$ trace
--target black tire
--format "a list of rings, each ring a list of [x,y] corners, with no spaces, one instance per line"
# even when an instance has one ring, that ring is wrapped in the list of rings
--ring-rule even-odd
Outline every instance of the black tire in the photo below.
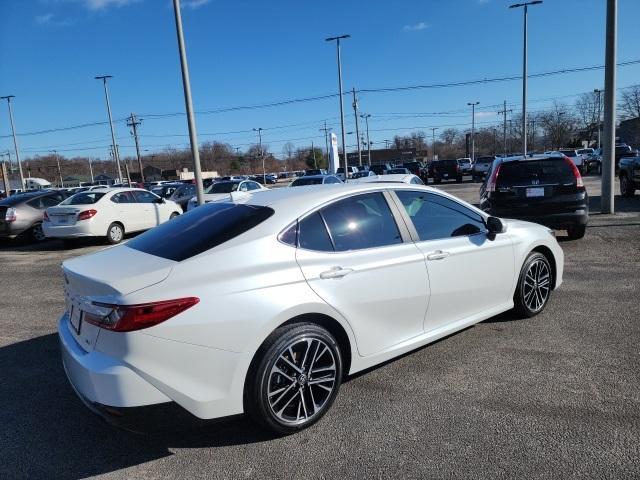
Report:
[[[124,238],[125,231],[123,225],[117,222],[112,222],[109,226],[107,230],[106,239],[109,244],[114,245],[120,243]]]
[[[304,429],[315,423],[328,411],[336,397],[342,380],[342,358],[337,342],[327,330],[315,324],[307,323],[299,323],[280,327],[271,334],[257,352],[245,384],[245,411],[256,421],[270,430],[279,434],[290,434]],[[313,378],[314,366],[318,369],[324,369],[318,378]],[[296,366],[295,370],[286,360],[291,360]],[[305,413],[306,419],[298,418]]]
[[[178,212],[172,212],[169,218],[170,220],[175,218],[176,217],[180,215]]]
[[[462,176],[460,176],[456,178],[456,183],[462,183],[463,179]]]
[[[30,233],[31,238],[36,242],[40,243],[46,240],[46,237],[42,229],[42,224],[38,223],[31,228]]]
[[[580,239],[584,237],[586,230],[586,226],[584,225],[578,225],[576,226],[570,227],[567,229],[568,237],[569,239],[574,240]]]
[[[620,191],[622,196],[627,197],[633,197],[635,193],[635,186],[631,180],[629,179],[628,175],[620,175]]]
[[[513,298],[514,302],[514,309],[517,314],[524,318],[530,318],[542,312],[546,305],[551,294],[553,278],[551,267],[547,258],[542,254],[538,252],[531,252],[526,259],[521,269],[516,290]]]

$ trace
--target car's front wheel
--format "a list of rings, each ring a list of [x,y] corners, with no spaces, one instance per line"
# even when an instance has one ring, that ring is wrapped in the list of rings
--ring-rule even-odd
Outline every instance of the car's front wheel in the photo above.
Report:
[[[256,354],[255,363],[247,378],[245,390],[245,408],[252,418],[271,430],[281,434],[293,433],[308,427],[320,419],[330,408],[338,392],[342,377],[342,359],[337,342],[327,330],[317,325],[309,323],[300,323],[280,327],[268,338]]]
[[[627,175],[622,175],[620,178],[620,187],[621,195],[625,197],[630,197],[634,196],[635,192],[635,187],[632,181],[628,177]]]
[[[515,310],[520,316],[530,318],[542,312],[546,305],[551,294],[553,277],[551,267],[548,260],[542,253],[536,252],[531,252],[523,264],[514,296],[514,306]]]

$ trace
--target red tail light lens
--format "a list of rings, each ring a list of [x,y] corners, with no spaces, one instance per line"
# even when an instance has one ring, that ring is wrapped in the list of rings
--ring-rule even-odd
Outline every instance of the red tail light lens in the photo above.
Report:
[[[97,214],[97,210],[93,209],[91,209],[79,213],[78,216],[78,220],[87,220],[91,218]]]
[[[498,164],[497,167],[493,171],[489,180],[487,183],[487,187],[486,188],[488,192],[495,192],[496,188],[497,181],[502,164]]]
[[[48,215],[46,211],[46,209],[43,214],[43,221],[45,222],[49,222],[50,220]]]
[[[579,187],[584,187],[584,185],[580,172],[575,164],[569,157],[565,156],[564,155],[564,159],[572,169],[574,176],[576,180],[576,186]]]
[[[118,332],[128,332],[148,328],[159,324],[181,313],[199,302],[199,298],[194,297],[185,298],[132,305],[123,305],[94,302],[93,305],[103,308],[111,309],[111,312],[105,316],[101,316],[88,312],[84,312],[83,316],[83,320],[99,327]]]

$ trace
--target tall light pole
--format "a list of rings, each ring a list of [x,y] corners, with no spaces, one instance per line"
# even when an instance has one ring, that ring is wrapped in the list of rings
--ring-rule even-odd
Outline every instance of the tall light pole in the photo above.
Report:
[[[435,159],[436,150],[435,147],[435,131],[439,129],[438,127],[433,127],[431,128],[432,132],[432,161],[436,160]]]
[[[475,161],[475,107],[481,102],[477,101],[475,102],[468,102],[467,105],[472,107],[472,124],[471,137],[472,151],[471,155],[472,163],[476,162]]]
[[[368,159],[368,165],[371,166],[371,150],[370,146],[371,144],[369,136],[369,129],[368,120],[371,116],[371,114],[362,114],[361,117],[365,119],[366,127],[367,148],[368,152],[367,151]]]
[[[360,141],[359,125],[358,116],[359,118],[358,109],[358,103],[356,97],[356,91],[354,86],[353,91],[353,103],[352,105],[354,110],[355,122],[357,142],[357,146],[359,166],[362,166],[362,155]]]
[[[601,212],[605,214],[614,213],[614,197],[615,151],[616,129],[616,108],[615,99],[616,77],[617,35],[617,0],[607,0],[606,33],[604,103],[604,112],[603,149],[601,187]]]
[[[93,77],[97,80],[102,80],[104,88],[106,104],[112,140],[112,146],[114,154],[114,159],[116,163],[117,167],[117,172],[120,182],[124,181],[123,180],[119,156],[116,147],[115,148],[116,143],[113,123],[109,97],[107,85],[107,80],[114,77],[110,75],[104,75]]]
[[[347,34],[339,36],[326,38],[325,41],[329,42],[332,41],[336,41],[337,55],[338,72],[340,108],[341,128],[342,145],[344,160],[344,171],[346,176],[348,164],[346,146],[346,140],[344,124],[343,94],[342,78],[341,59],[340,40],[350,38],[350,35]]]
[[[204,193],[198,145],[197,134],[193,109],[189,73],[181,17],[180,0],[173,0],[174,12],[181,67],[184,94],[191,148],[194,166],[194,175],[198,204],[201,205],[204,203]]]
[[[528,2],[509,5],[509,8],[515,8],[524,7],[524,35],[523,58],[523,89],[522,112],[522,128],[523,154],[526,158],[527,152],[527,58],[528,54],[527,43],[527,30],[528,6],[542,4],[543,0],[535,0]]]
[[[261,131],[264,129],[260,127],[258,128],[253,128],[253,131],[255,131],[258,133],[259,141],[259,150],[262,163],[263,175],[263,186],[266,182],[266,174],[264,157],[262,149]]]
[[[14,122],[11,103],[11,99],[16,97],[13,95],[9,95],[0,97],[0,101],[6,99],[8,104],[8,108],[13,138],[14,146],[19,172],[21,189],[25,190],[25,183],[22,169],[17,140],[17,136],[15,130]]]
[[[599,89],[594,89],[594,92],[597,96],[597,147],[599,151],[601,147],[601,95],[603,91]]]
[[[57,167],[58,173],[60,180],[60,184],[61,188],[64,188],[63,176],[62,175],[59,158],[57,151],[58,150],[52,150],[52,152],[55,158],[57,163]]]

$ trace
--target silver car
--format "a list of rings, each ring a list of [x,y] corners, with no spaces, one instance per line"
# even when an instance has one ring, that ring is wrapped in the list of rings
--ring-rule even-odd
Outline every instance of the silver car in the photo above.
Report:
[[[14,238],[22,234],[30,235],[31,239],[38,241],[44,241],[45,237],[41,226],[45,209],[57,205],[69,196],[65,192],[48,190],[23,193],[15,195],[0,201],[0,238]]]

